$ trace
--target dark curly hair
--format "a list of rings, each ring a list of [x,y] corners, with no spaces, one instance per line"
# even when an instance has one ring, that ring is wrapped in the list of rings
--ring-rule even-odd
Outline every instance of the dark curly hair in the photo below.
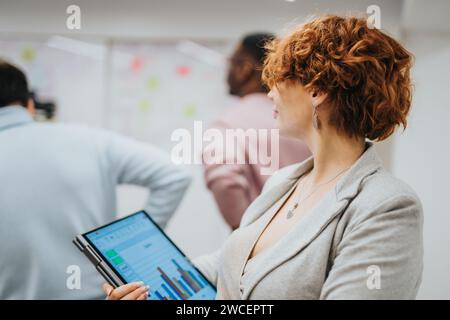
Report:
[[[410,71],[412,64],[412,54],[395,40],[378,29],[369,27],[365,18],[325,15],[302,25],[283,38],[274,40],[267,44],[268,53],[265,60],[263,71],[263,80],[267,86],[271,87],[277,83],[289,80],[298,81],[308,90],[327,94],[327,104],[331,105],[330,122],[338,131],[344,132],[350,136],[365,137],[371,140],[383,140],[390,136],[398,125],[406,126],[412,98],[412,86],[410,76]]]

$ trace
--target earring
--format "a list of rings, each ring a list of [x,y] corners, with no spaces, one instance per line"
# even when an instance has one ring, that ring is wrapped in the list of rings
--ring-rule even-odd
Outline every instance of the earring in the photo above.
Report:
[[[313,106],[314,110],[313,113],[313,117],[312,121],[313,123],[313,127],[317,130],[319,130],[321,125],[320,120],[318,116],[317,110],[318,106]]]

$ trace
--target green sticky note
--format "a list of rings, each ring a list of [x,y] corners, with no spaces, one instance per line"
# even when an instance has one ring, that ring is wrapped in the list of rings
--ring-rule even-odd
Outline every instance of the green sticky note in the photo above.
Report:
[[[138,107],[141,112],[146,112],[150,111],[151,107],[151,105],[149,101],[147,100],[142,100],[138,103]]]
[[[155,77],[152,77],[148,79],[146,85],[149,90],[153,91],[159,88],[160,84],[160,83],[159,79]]]
[[[107,251],[106,254],[109,258],[111,258],[117,255],[117,252],[116,251],[112,249],[112,250]]]
[[[189,117],[193,117],[196,113],[197,109],[195,105],[193,104],[189,104],[184,107],[183,112],[184,116]]]
[[[118,265],[122,263],[123,261],[122,257],[118,256],[112,259],[112,260],[115,265]]]
[[[34,49],[30,48],[23,48],[21,52],[21,59],[26,62],[30,62],[34,60],[36,55],[36,53]]]

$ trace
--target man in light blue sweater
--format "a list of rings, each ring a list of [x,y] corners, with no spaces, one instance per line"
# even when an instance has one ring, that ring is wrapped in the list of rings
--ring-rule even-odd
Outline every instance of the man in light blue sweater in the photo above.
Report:
[[[29,96],[26,78],[21,70],[0,59],[0,299],[93,299],[102,297],[101,286],[102,278],[84,256],[73,245],[71,241],[76,235],[116,219],[116,187],[120,184],[131,184],[145,187],[151,192],[145,208],[159,225],[164,227],[180,202],[190,182],[190,176],[180,168],[171,163],[169,156],[153,147],[103,130],[71,125],[34,123],[32,119],[33,103]],[[68,285],[70,273],[78,268],[81,272],[80,287]]]

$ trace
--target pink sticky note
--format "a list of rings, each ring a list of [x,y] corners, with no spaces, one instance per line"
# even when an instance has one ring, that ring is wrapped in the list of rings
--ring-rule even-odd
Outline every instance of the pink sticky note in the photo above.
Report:
[[[131,62],[131,66],[132,70],[136,72],[140,70],[142,67],[142,60],[141,58],[136,56],[136,57],[133,58]]]
[[[191,68],[189,66],[185,65],[181,65],[179,66],[178,66],[176,70],[177,74],[181,75],[182,76],[188,75],[191,71]]]

